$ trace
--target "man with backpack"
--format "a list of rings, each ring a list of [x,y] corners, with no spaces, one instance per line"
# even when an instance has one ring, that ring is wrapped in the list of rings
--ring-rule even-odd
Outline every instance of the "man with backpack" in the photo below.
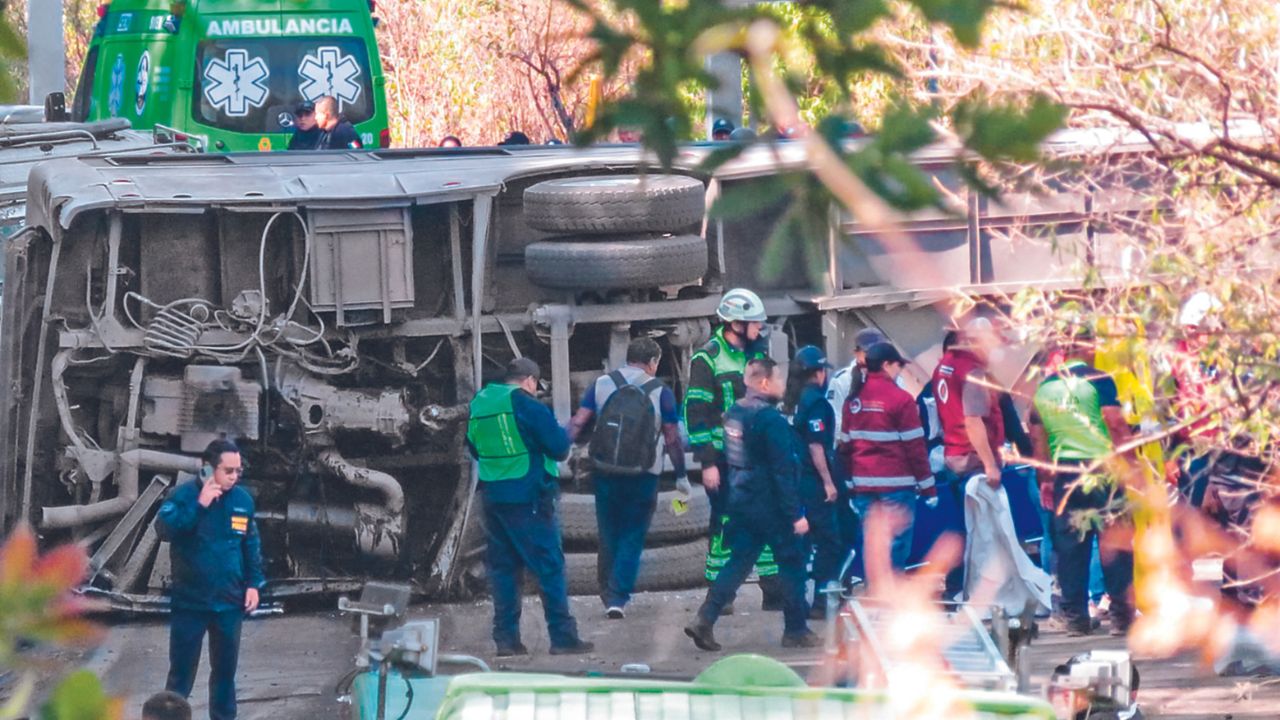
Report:
[[[593,465],[593,480],[599,540],[598,568],[599,586],[608,619],[622,619],[636,581],[645,538],[657,504],[658,479],[663,470],[663,450],[671,459],[678,485],[687,492],[689,487],[678,427],[679,418],[673,392],[656,376],[662,350],[653,339],[644,337],[633,340],[627,348],[626,365],[599,378],[586,392],[568,430],[574,441],[594,417],[597,423],[587,450]]]

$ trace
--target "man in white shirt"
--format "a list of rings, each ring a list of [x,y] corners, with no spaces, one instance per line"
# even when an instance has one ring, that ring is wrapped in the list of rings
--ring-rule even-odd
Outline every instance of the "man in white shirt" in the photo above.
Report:
[[[886,338],[879,330],[866,328],[855,334],[854,358],[848,366],[835,372],[829,381],[827,391],[827,400],[832,406],[835,416],[834,430],[836,438],[840,439],[843,412],[845,402],[850,395],[856,396],[865,380],[865,355],[866,349],[876,344],[886,342]]]

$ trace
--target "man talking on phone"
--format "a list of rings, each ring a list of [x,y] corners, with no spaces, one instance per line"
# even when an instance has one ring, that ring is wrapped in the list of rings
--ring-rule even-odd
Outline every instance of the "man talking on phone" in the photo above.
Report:
[[[230,440],[215,440],[204,450],[199,478],[175,488],[158,512],[156,525],[159,536],[170,543],[172,574],[170,629],[170,665],[166,689],[188,698],[195,680],[205,634],[209,635],[210,676],[209,713],[211,720],[232,720],[237,716],[235,682],[242,619],[259,606],[259,593],[264,583],[258,531],[254,518],[254,500],[238,483],[243,471],[240,449]]]

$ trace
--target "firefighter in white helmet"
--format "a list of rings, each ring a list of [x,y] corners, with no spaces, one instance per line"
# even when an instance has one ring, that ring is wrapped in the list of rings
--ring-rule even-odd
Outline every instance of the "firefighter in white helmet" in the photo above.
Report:
[[[730,554],[724,539],[727,494],[721,483],[728,475],[723,442],[723,418],[726,411],[745,395],[744,370],[750,359],[767,357],[767,341],[761,331],[767,315],[760,296],[750,290],[738,288],[724,293],[716,312],[723,322],[708,343],[693,355],[683,406],[683,416],[692,453],[702,467],[702,480],[711,503],[710,542],[706,567],[706,580],[713,581],[727,562]],[[777,587],[777,568],[770,548],[766,548],[756,566],[766,609],[781,609],[781,600]]]

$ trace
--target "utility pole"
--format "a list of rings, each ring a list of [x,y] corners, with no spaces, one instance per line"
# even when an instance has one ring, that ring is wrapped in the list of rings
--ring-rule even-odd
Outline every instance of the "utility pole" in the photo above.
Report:
[[[742,75],[743,69],[742,58],[735,52],[722,52],[707,57],[704,65],[709,74],[717,79],[719,87],[707,93],[707,103],[706,131],[707,139],[711,139],[712,126],[716,119],[723,118],[732,123],[735,128],[743,126],[744,110],[744,101],[742,87]],[[731,7],[745,7],[772,0],[723,0],[724,5]]]
[[[736,128],[741,126],[743,122],[744,99],[742,89],[742,59],[736,52],[722,52],[707,57],[704,68],[718,80],[718,87],[707,92],[706,136],[710,140],[713,124],[717,118],[727,119]]]
[[[64,92],[66,87],[64,30],[63,25],[63,0],[27,0],[28,20],[28,31],[27,35],[29,80],[29,102],[34,105],[43,105],[45,96],[52,92]]]

